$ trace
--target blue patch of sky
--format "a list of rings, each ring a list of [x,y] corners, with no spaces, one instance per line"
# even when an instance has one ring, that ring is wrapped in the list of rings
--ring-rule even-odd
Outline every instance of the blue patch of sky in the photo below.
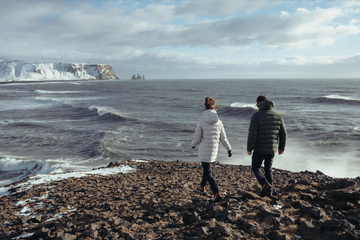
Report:
[[[159,46],[161,47],[150,48],[146,50],[150,52],[165,50],[173,52],[179,52],[187,54],[198,54],[202,53],[213,54],[217,53],[217,49],[213,48],[198,47],[186,46],[177,47],[165,46]]]
[[[44,20],[48,20],[53,18],[59,15],[55,14],[52,14],[50,15],[44,16],[43,18]]]
[[[328,8],[332,6],[332,1],[314,1],[304,0],[302,1],[282,1],[281,4],[275,4],[271,6],[264,7],[259,9],[254,12],[248,13],[244,12],[240,12],[226,15],[221,15],[203,16],[199,15],[196,19],[195,17],[189,19],[185,17],[180,17],[168,23],[170,24],[177,25],[182,25],[207,21],[213,21],[220,20],[228,18],[241,18],[249,16],[260,16],[269,15],[280,16],[283,11],[287,12],[292,15],[298,8],[304,8],[310,11],[314,10],[318,7],[324,9]],[[172,4],[180,3],[182,1],[173,1]]]
[[[315,10],[317,6],[318,7],[325,9],[331,7],[331,2],[329,1],[314,1],[305,0],[301,1],[282,1],[281,4],[275,5],[271,7],[265,8],[260,9],[254,13],[250,14],[253,15],[273,15],[278,16],[283,12],[287,12],[291,14],[295,13],[296,10],[300,8],[304,8],[310,11]]]
[[[164,46],[152,48],[146,50],[147,52],[162,51],[160,50],[168,51],[176,53],[182,53],[191,55],[204,56],[209,56],[214,59],[238,60],[241,59],[261,59],[266,58],[270,59],[274,58],[274,53],[277,57],[275,58],[279,58],[287,56],[282,54],[282,53],[274,49],[270,49],[267,51],[262,50],[260,44],[256,43],[250,44],[250,49],[246,51],[246,46],[240,46],[242,47],[235,46],[214,48],[208,47],[198,47],[184,46],[178,47]]]
[[[327,46],[320,47],[315,49],[309,48],[311,49],[306,49],[299,51],[298,55],[313,56],[342,56],[359,54],[360,52],[360,45],[358,44],[360,41],[360,34],[353,34],[355,35],[350,35],[343,38],[337,39],[334,44]]]
[[[140,8],[138,9],[144,8],[150,4],[152,4],[155,2],[160,2],[158,1],[132,1],[126,0],[128,1],[118,0],[95,0],[87,2],[92,5],[100,8],[103,9],[113,8],[115,6],[126,9],[132,9],[133,7]],[[71,0],[74,1],[78,1],[76,0]]]

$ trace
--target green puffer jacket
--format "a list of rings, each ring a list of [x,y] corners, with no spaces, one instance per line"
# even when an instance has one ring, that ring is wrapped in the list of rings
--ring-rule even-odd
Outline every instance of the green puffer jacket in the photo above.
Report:
[[[259,111],[253,114],[250,124],[249,129],[247,144],[247,151],[249,152],[253,151],[264,154],[272,154],[280,150],[285,150],[286,138],[287,134],[284,122],[280,114],[272,110],[274,106],[274,102],[269,100],[264,100],[258,104]]]

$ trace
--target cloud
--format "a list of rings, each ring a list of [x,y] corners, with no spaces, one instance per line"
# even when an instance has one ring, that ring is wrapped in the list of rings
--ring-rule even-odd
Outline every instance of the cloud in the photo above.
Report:
[[[203,16],[224,15],[238,14],[239,12],[244,13],[252,13],[262,8],[266,8],[272,6],[280,4],[282,1],[259,0],[255,1],[244,1],[222,0],[192,1],[188,0],[189,1],[184,1],[180,2],[180,4],[176,6],[174,10],[175,14],[180,15],[195,15],[199,16],[199,15]]]
[[[168,79],[173,78],[181,79],[184,78],[220,79],[231,78],[330,78],[342,78],[359,76],[360,70],[358,67],[360,63],[360,54],[337,59],[334,57],[319,56],[311,58],[293,57],[274,59],[258,59],[238,60],[234,61],[223,59],[213,59],[202,56],[181,55],[167,53],[169,54],[158,54],[154,57],[151,53],[138,58],[128,59],[125,65],[122,61],[121,64],[114,64],[116,72],[120,78],[129,78],[136,73],[145,74],[147,79],[162,78]],[[136,71],[128,69],[129,65],[134,67],[131,69],[139,69]]]
[[[227,45],[230,46],[249,45],[256,42],[267,48],[294,49],[300,49],[331,45],[339,38],[354,34],[360,33],[360,28],[351,22],[347,25],[331,23],[333,20],[344,15],[340,9],[322,9],[318,8],[312,11],[304,9],[298,9],[294,14],[282,13],[278,16],[260,16],[238,17],[218,20],[191,25],[183,34],[189,37],[182,40],[183,44],[219,46]]]
[[[299,49],[331,45],[339,38],[360,33],[360,28],[352,21],[345,25],[331,22],[335,19],[344,15],[344,9],[336,8],[308,10],[303,8],[297,9],[294,13],[282,12],[277,15],[259,15],[200,21],[191,24],[181,23],[182,19],[178,19],[176,15],[179,9],[190,8],[194,11],[198,8],[208,9],[204,6],[213,6],[210,8],[227,14],[233,11],[256,9],[268,5],[270,1],[218,1],[212,0],[213,5],[203,1],[189,1],[181,2],[179,6],[170,5],[152,4],[140,9],[135,9],[127,14],[123,8],[102,8],[86,4],[70,9],[57,3],[34,4],[32,5],[23,0],[20,9],[16,8],[19,4],[5,2],[8,7],[17,10],[11,16],[3,10],[4,17],[10,17],[11,22],[0,28],[5,35],[4,40],[18,42],[19,47],[24,42],[38,49],[45,48],[59,48],[83,52],[90,51],[94,54],[98,54],[102,52],[106,55],[119,51],[124,48],[143,49],[162,46],[196,46],[200,47],[207,46],[219,47],[226,46],[245,46],[255,43],[260,43],[263,47],[270,48]],[[175,19],[181,22],[174,25]]]
[[[360,53],[357,54],[349,56],[314,56],[310,57],[302,56],[291,56],[277,60],[273,62],[280,65],[292,65],[296,66],[313,65],[324,65],[339,64],[343,64],[356,62],[360,63]]]
[[[187,54],[180,52],[165,50],[156,50],[158,51],[142,52],[136,55],[130,56],[126,59],[128,61],[146,64],[148,68],[153,68],[155,69],[159,66],[168,66],[172,68],[176,68],[176,66],[181,66],[188,69],[197,68],[201,69],[206,68],[214,68],[228,65],[242,67],[254,67],[276,65],[280,67],[287,66],[319,66],[336,65],[354,63],[360,64],[360,53],[344,56],[289,56],[281,58],[276,58],[260,59],[254,58],[238,60],[240,59],[215,58],[210,54],[202,53],[204,54]]]
[[[0,27],[2,35],[0,42],[0,56],[12,58],[44,61],[42,60],[73,62],[112,63],[123,72],[125,68],[140,69],[167,71],[179,69],[188,71],[206,69],[218,70],[225,69],[239,68],[244,70],[253,68],[275,66],[280,68],[286,66],[299,67],[338,64],[359,60],[357,55],[349,56],[298,56],[278,57],[272,56],[260,57],[259,51],[267,52],[275,50],[279,52],[301,49],[315,49],[333,45],[350,36],[357,36],[360,32],[360,27],[358,15],[360,11],[360,3],[356,1],[338,1],[326,8],[315,7],[310,4],[305,8],[292,9],[283,7],[288,1],[236,1],[230,0],[186,1],[48,1],[32,0],[34,1],[0,1]],[[258,57],[236,58],[245,54],[251,55],[257,49]],[[273,12],[265,14],[265,10],[272,8]],[[194,52],[184,51],[185,48],[194,50]],[[260,10],[262,14],[252,14]]]
[[[221,79],[226,78],[313,78],[319,77],[324,78],[336,78],[355,77],[360,75],[360,69],[357,67],[360,63],[360,53],[347,56],[315,56],[311,57],[297,56],[292,56],[276,59],[255,59],[239,60],[217,59],[209,58],[205,55],[199,56],[198,55],[171,53],[162,53],[158,52],[132,59],[127,63],[142,61],[146,61],[146,68],[142,68],[148,75],[152,75],[161,78],[182,78],[177,74],[173,74],[186,69],[186,72],[180,76],[187,78],[217,78]]]

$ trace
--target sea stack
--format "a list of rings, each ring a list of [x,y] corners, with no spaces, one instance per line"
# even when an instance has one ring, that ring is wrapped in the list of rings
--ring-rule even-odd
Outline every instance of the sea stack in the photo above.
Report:
[[[137,74],[137,76],[134,74],[131,79],[132,80],[145,80],[145,77],[144,74],[142,78],[141,75]]]

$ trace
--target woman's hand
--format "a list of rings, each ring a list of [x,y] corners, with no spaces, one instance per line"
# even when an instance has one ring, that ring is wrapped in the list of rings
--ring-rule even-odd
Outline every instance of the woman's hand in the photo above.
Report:
[[[228,151],[228,157],[231,157],[232,155],[232,151],[230,151],[232,150]]]

